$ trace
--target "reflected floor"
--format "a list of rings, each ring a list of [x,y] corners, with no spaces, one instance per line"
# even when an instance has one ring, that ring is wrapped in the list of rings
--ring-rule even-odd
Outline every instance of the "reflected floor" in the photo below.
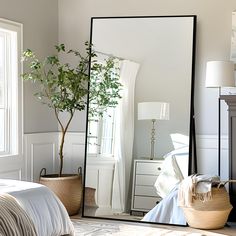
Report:
[[[132,221],[132,220],[135,221],[139,221],[144,217],[142,216],[136,215],[132,215],[125,213],[123,213],[121,214],[105,215],[97,216],[100,217],[105,218],[118,219]]]
[[[94,217],[105,218],[109,218],[117,220],[118,219],[132,221],[140,221],[143,217],[143,213],[141,212],[133,212],[132,215],[127,213],[113,213],[109,210],[103,210],[99,208],[93,207],[87,207],[86,205],[84,213],[85,216]]]

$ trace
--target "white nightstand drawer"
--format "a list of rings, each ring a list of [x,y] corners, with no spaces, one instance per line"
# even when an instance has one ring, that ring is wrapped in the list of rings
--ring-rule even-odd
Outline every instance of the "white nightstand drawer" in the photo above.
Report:
[[[146,210],[148,211],[154,207],[156,206],[156,201],[157,203],[158,199],[157,197],[149,197],[135,196],[134,201],[134,209]]]
[[[136,165],[136,174],[153,175],[159,175],[161,172],[162,167],[162,163],[154,162],[137,162]]]
[[[155,187],[149,186],[136,186],[135,189],[135,195],[143,196],[158,197],[159,197],[156,192],[156,191]]]
[[[136,175],[136,181],[135,185],[143,185],[150,186],[154,186],[154,184],[157,178],[157,176],[149,175]]]
[[[134,211],[141,211],[146,212],[153,208],[156,204],[156,202],[157,202],[161,201],[161,197],[156,193],[156,190],[154,186],[156,180],[159,174],[160,174],[162,170],[163,160],[161,159],[153,160],[143,159],[134,160],[134,162],[133,183],[132,190],[132,197],[131,210]]]

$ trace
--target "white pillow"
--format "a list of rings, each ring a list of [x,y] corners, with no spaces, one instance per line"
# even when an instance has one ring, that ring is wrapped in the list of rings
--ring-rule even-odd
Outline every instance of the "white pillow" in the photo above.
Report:
[[[180,170],[181,170],[182,175],[184,178],[188,177],[188,171],[189,159],[189,155],[187,154],[185,155],[175,155],[175,158]]]
[[[156,189],[157,194],[163,198],[168,195],[171,191],[179,182],[183,180],[183,176],[180,170],[174,155],[170,155],[166,157],[163,164],[162,170],[156,181],[154,185]]]
[[[179,168],[184,178],[186,178],[188,176],[188,172],[189,156],[189,147],[183,147],[176,149],[166,154],[163,158],[165,159],[170,156],[175,158]]]

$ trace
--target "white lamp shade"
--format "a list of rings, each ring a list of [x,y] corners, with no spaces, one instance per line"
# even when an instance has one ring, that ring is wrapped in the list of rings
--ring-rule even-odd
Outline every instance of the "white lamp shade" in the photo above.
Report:
[[[208,87],[233,87],[235,86],[234,71],[234,63],[231,61],[209,61],[208,63],[207,61],[206,73],[206,77],[205,86]]]
[[[143,103],[138,103],[138,119],[141,120],[169,120],[169,103],[163,102],[141,102]]]

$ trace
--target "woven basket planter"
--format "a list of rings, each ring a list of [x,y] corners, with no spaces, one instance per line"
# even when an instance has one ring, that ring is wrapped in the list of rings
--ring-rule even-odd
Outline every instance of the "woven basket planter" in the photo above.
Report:
[[[212,199],[208,201],[203,202],[199,200],[194,200],[191,207],[183,207],[184,214],[188,223],[190,227],[201,229],[216,229],[223,228],[224,226],[227,221],[229,214],[232,209],[232,205],[230,203],[229,195],[225,188],[226,187],[213,187],[212,190]]]
[[[44,185],[51,189],[57,196],[61,201],[65,207],[69,215],[73,215],[77,214],[79,210],[81,205],[82,193],[82,178],[81,171],[78,175],[76,174],[63,174],[61,178],[60,176],[59,178],[57,174],[50,175],[46,175],[46,169],[44,167],[41,171],[40,176],[40,180],[39,182]],[[43,169],[45,172],[44,176],[42,174]]]

